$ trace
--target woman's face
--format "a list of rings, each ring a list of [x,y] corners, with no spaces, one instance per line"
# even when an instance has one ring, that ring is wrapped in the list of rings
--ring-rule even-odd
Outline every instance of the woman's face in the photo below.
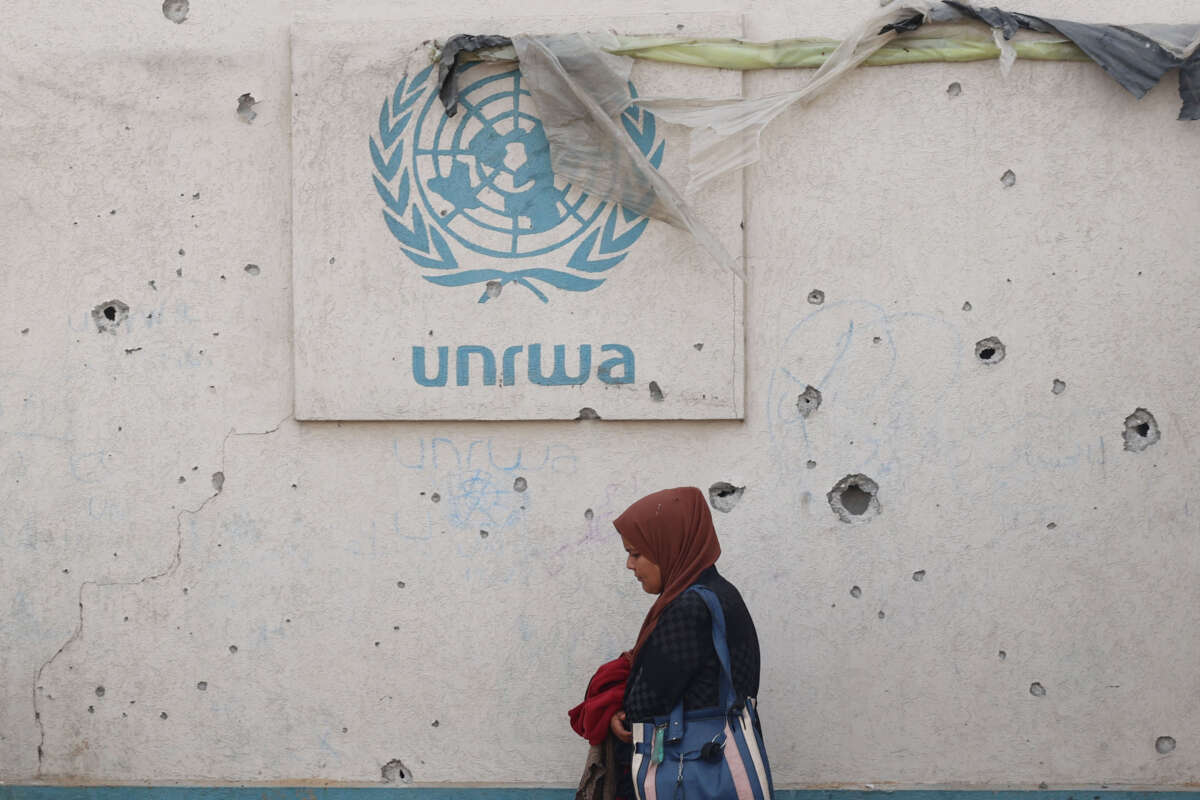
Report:
[[[627,554],[626,568],[633,571],[645,592],[652,594],[660,594],[663,589],[660,567],[638,551],[627,540],[621,538]]]

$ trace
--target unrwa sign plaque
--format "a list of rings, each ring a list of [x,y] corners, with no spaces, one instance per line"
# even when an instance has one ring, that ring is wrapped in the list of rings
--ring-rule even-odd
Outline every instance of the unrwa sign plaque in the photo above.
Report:
[[[597,197],[553,174],[547,135],[521,71],[511,65],[470,64],[459,69],[459,113],[447,116],[438,97],[434,68],[413,58],[422,40],[457,32],[454,21],[398,23],[389,37],[386,25],[293,27],[293,137],[296,412],[300,419],[495,419],[576,418],[586,406],[605,418],[739,418],[742,414],[742,287],[683,232]],[[672,140],[651,114],[631,104],[618,120],[642,155],[668,175],[681,169],[688,146],[683,134]],[[711,188],[698,210],[732,252],[741,254],[741,181],[735,178]],[[701,85],[698,72],[642,66],[634,70],[631,94],[647,83],[660,95],[712,92],[711,75]],[[704,19],[712,34],[738,34],[734,19]],[[526,20],[495,21],[496,30],[535,30]],[[563,30],[587,28],[587,19],[540,26]],[[739,91],[736,76],[721,75],[729,95]]]

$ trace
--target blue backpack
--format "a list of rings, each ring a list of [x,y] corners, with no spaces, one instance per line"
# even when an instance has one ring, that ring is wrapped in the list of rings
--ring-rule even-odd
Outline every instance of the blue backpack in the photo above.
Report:
[[[632,768],[638,800],[773,800],[773,785],[754,698],[748,698],[738,708],[733,686],[724,615],[718,599],[710,589],[698,584],[684,590],[697,592],[708,606],[713,622],[713,644],[721,666],[718,706],[684,711],[682,698],[669,715],[633,725],[634,749]]]

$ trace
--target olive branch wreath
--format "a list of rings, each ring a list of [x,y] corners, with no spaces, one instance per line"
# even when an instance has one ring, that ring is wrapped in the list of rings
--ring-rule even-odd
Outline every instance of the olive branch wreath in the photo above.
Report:
[[[418,266],[440,273],[422,275],[426,280],[441,286],[460,286],[498,281],[501,287],[508,283],[517,283],[528,289],[543,302],[549,302],[547,295],[532,282],[536,281],[568,291],[587,291],[603,284],[604,278],[589,278],[575,273],[594,275],[607,271],[623,261],[629,248],[640,236],[649,221],[647,217],[617,234],[618,219],[626,225],[633,223],[641,216],[613,203],[604,223],[595,227],[574,250],[566,265],[573,273],[547,268],[534,268],[510,271],[487,269],[462,270],[454,252],[434,224],[427,224],[419,204],[411,197],[412,179],[405,163],[405,142],[403,136],[420,100],[430,88],[431,65],[414,76],[401,78],[391,96],[385,99],[380,110],[377,132],[368,137],[374,167],[373,182],[377,193],[384,204],[382,211],[385,223],[407,257]],[[622,114],[621,120],[626,131],[655,168],[660,167],[666,142],[655,143],[657,131],[654,115],[631,104]],[[485,303],[494,295],[485,290],[478,302]],[[636,89],[630,84],[631,95],[636,97]]]

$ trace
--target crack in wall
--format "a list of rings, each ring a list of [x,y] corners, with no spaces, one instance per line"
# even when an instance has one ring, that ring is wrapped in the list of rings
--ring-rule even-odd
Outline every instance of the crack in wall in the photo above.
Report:
[[[176,518],[177,539],[174,554],[168,566],[163,570],[134,581],[85,581],[80,585],[78,597],[79,620],[72,634],[35,673],[32,689],[34,720],[39,732],[37,751],[37,766],[35,778],[43,778],[44,749],[46,733],[39,702],[39,691],[43,673],[69,646],[81,636],[84,624],[84,590],[88,587],[136,586],[168,577],[180,567],[183,537],[182,524],[184,515],[197,515],[220,494],[223,486],[218,486],[214,480],[214,491],[196,509],[181,509]],[[217,474],[221,474],[223,483],[227,442],[233,437],[270,435],[278,431],[286,421],[293,417],[290,413],[269,430],[240,433],[232,427],[222,440],[220,451],[220,468]]]

